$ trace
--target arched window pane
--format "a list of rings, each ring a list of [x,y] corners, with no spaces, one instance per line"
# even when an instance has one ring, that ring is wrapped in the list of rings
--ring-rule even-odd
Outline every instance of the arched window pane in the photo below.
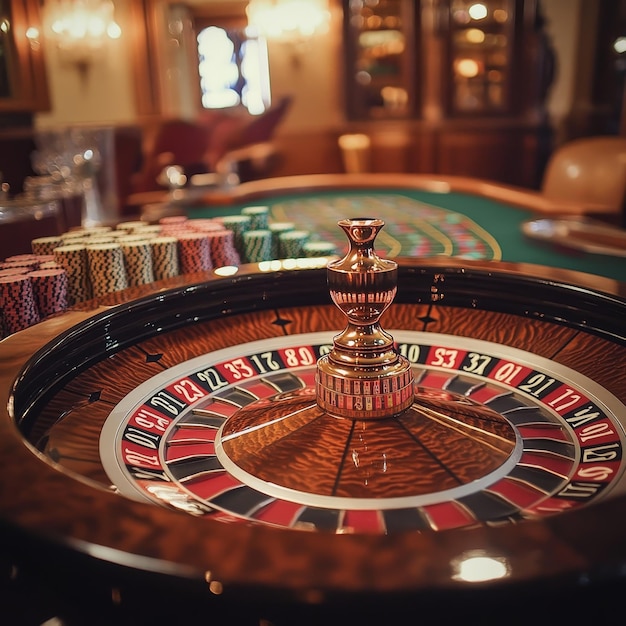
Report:
[[[241,104],[246,107],[251,114],[259,114],[266,110],[271,102],[267,53],[267,49],[263,39],[240,30],[229,31],[215,26],[210,26],[200,31],[197,37],[199,62],[200,83],[202,95],[202,106],[206,108],[223,108],[237,106]]]

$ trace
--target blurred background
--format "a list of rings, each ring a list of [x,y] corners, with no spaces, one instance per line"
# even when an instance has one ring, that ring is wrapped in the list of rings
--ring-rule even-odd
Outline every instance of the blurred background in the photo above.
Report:
[[[172,180],[156,182],[169,156],[195,173],[210,173],[237,163],[240,179],[344,171],[407,172],[470,176],[538,190],[549,157],[558,146],[578,137],[624,133],[623,106],[626,4],[621,0],[191,0],[2,0],[0,67],[0,163],[5,195],[21,193],[27,180],[65,167],[76,168],[75,154],[82,155],[80,167],[107,173],[110,211],[120,217],[133,211],[132,195],[172,184]],[[96,147],[97,160],[85,159],[85,142]]]

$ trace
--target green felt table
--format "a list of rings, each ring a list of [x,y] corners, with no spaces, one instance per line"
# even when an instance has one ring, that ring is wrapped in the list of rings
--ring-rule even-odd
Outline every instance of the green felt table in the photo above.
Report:
[[[376,217],[385,220],[385,228],[377,240],[377,251],[381,256],[396,257],[407,256],[428,258],[442,255],[470,259],[502,261],[532,264],[578,271],[624,281],[626,277],[626,258],[585,252],[528,238],[522,231],[522,224],[530,219],[547,216],[540,196],[531,192],[507,196],[509,189],[503,188],[501,194],[483,193],[481,187],[467,191],[455,191],[448,186],[441,190],[417,188],[412,184],[384,184],[375,175],[361,185],[353,182],[343,185],[334,178],[332,184],[319,186],[308,184],[283,186],[277,180],[273,191],[271,185],[265,185],[262,191],[243,192],[229,199],[208,202],[198,201],[185,207],[190,218],[203,218],[239,213],[244,207],[261,204],[269,207],[271,222],[293,222],[297,228],[309,231],[311,241],[332,241],[340,253],[346,245],[345,237],[336,224],[343,217]],[[567,207],[554,207],[558,211],[567,213]],[[490,193],[495,186],[487,186]],[[389,182],[397,183],[395,176]]]

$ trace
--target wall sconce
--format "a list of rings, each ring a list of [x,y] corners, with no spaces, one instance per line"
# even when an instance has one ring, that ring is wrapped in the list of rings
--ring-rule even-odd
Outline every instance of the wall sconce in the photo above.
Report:
[[[114,19],[114,6],[112,0],[53,0],[49,3],[48,14],[52,39],[55,43],[62,60],[75,66],[81,75],[85,76],[92,62],[100,56],[107,41],[113,39],[118,39],[121,35],[121,29]]]
[[[328,0],[250,0],[246,10],[249,25],[257,29],[259,33],[267,39],[288,44],[292,47],[292,60],[297,64],[302,47],[310,38],[327,32],[330,20],[330,12],[328,8]]]

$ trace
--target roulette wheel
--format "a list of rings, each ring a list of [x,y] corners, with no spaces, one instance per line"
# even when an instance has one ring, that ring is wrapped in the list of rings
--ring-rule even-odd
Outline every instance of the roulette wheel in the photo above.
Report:
[[[1,344],[0,525],[6,611],[39,624],[54,617],[66,624],[345,622],[346,616],[362,623],[495,621],[548,623],[558,617],[610,618],[619,613],[619,597],[626,571],[624,446],[626,441],[625,286],[565,270],[453,259],[383,261],[348,228],[373,229],[374,219],[348,220],[347,231],[351,249],[344,259],[286,259],[165,280],[150,287],[128,289],[11,336]]]

